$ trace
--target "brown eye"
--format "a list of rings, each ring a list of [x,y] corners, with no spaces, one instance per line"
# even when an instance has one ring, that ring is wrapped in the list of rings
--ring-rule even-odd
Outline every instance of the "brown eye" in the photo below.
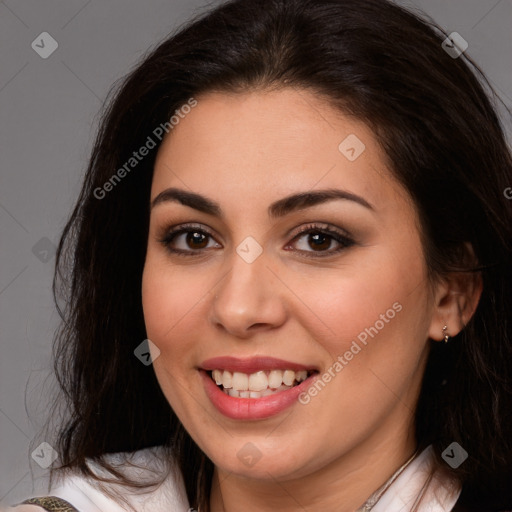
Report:
[[[290,247],[308,257],[319,257],[330,256],[350,247],[356,243],[349,236],[332,228],[322,227],[315,225],[310,225],[295,235],[293,240],[286,248]]]
[[[331,245],[333,239],[327,235],[322,233],[317,234],[308,234],[308,243],[310,247],[314,250],[322,250],[329,249]]]
[[[160,241],[165,246],[169,252],[182,255],[195,255],[194,253],[200,254],[206,249],[222,247],[214,240],[212,235],[203,229],[199,229],[194,226],[181,226],[176,229],[172,230],[166,234]]]
[[[207,247],[207,242],[208,236],[202,233],[198,232],[188,232],[186,238],[186,243],[190,248],[195,249],[201,249]]]

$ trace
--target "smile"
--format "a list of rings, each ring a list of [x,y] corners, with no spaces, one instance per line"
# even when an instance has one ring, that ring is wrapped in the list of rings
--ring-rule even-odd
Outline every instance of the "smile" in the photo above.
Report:
[[[217,411],[231,419],[242,420],[261,420],[278,414],[296,403],[300,394],[309,388],[320,373],[318,368],[288,361],[263,356],[241,359],[228,356],[214,358],[203,362],[198,369],[203,382],[205,392],[211,403]]]

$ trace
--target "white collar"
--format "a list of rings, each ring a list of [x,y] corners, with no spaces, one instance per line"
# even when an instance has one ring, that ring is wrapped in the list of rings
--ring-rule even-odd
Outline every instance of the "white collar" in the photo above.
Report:
[[[414,506],[424,489],[424,496],[416,511],[421,512],[451,512],[461,492],[460,486],[452,482],[443,481],[437,473],[426,487],[434,456],[432,448],[428,447],[410,462],[372,508],[370,512],[413,512]],[[104,486],[109,490],[116,492],[125,498],[137,512],[166,512],[170,510],[178,512],[187,512],[191,510],[188,502],[182,477],[171,474],[156,490],[135,493],[120,485],[109,484]],[[82,512],[125,512],[127,509],[109,497],[94,480],[88,479],[75,474],[68,474],[62,478],[59,486],[51,490],[51,494],[67,500]],[[155,476],[151,469],[158,472],[162,467],[162,447],[154,447],[131,453],[110,454],[105,457],[108,461],[120,466],[127,475],[150,478]],[[95,463],[88,461],[88,465],[95,473],[107,476],[105,470]],[[129,465],[125,465],[126,459],[147,469],[143,473]]]
[[[433,448],[429,446],[415,458],[411,462],[400,474],[372,508],[370,512],[412,512],[420,497],[422,498],[416,509],[419,512],[448,512],[452,510],[461,493],[461,486],[456,482],[443,480],[439,472],[435,473],[429,483],[429,476],[433,470],[434,455]]]
[[[124,498],[136,512],[166,512],[170,510],[178,512],[188,512],[190,509],[182,476],[171,473],[156,489],[152,488],[137,490],[118,484],[102,484],[91,478],[87,478],[75,473],[66,473],[58,479],[58,487],[51,490],[51,495],[59,497],[67,501],[81,512],[125,512],[129,510],[118,496]],[[158,446],[133,452],[127,452],[105,455],[104,459],[123,473],[139,482],[157,480],[159,475],[166,470],[166,464],[164,458],[165,453],[163,448]],[[93,460],[87,460],[87,465],[96,475],[104,477],[113,477],[109,473]],[[108,491],[118,499],[113,498],[104,491]]]

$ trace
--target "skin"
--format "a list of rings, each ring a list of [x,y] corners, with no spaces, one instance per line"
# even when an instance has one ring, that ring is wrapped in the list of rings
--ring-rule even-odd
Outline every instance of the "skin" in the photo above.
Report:
[[[207,214],[171,200],[152,207],[142,290],[143,305],[148,337],[162,351],[152,364],[163,392],[190,435],[215,465],[211,499],[211,512],[230,511],[354,511],[416,451],[413,417],[431,339],[443,340],[442,326],[448,324],[451,337],[459,332],[475,310],[480,291],[479,284],[447,279],[432,284],[428,281],[417,213],[407,192],[392,175],[385,155],[367,125],[343,114],[311,92],[286,88],[275,91],[253,91],[236,94],[210,93],[197,98],[199,104],[168,134],[158,152],[150,200],[171,186],[204,195],[221,205],[222,218]],[[306,406],[297,403],[274,417],[256,421],[238,421],[223,416],[208,399],[197,369],[208,358],[227,355],[246,357],[264,355],[316,366],[323,373],[350,348],[352,341],[397,302],[403,307]],[[373,210],[349,200],[335,200],[293,212],[275,220],[266,213],[271,203],[291,194],[331,188],[346,190],[367,200]],[[294,234],[309,223],[328,224],[350,233],[355,243],[334,254],[339,244],[334,240],[319,252],[309,236]],[[171,226],[190,222],[199,224],[212,233],[198,250],[182,234],[170,246],[195,253],[191,256],[174,255],[161,241]],[[350,162],[337,148],[349,134],[355,134],[367,147],[360,157]],[[253,263],[247,263],[235,250],[247,236],[253,237],[264,251]],[[248,468],[236,454],[250,441],[262,455],[257,463]]]

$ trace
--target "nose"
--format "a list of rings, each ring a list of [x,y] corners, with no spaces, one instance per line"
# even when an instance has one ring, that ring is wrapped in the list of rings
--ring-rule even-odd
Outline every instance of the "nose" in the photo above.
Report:
[[[233,336],[244,339],[251,337],[254,333],[274,329],[282,325],[286,321],[285,294],[286,288],[277,278],[273,271],[269,268],[268,261],[264,253],[251,263],[247,262],[234,252],[231,269],[219,283],[216,288],[210,311],[210,321],[217,329],[221,329]]]

